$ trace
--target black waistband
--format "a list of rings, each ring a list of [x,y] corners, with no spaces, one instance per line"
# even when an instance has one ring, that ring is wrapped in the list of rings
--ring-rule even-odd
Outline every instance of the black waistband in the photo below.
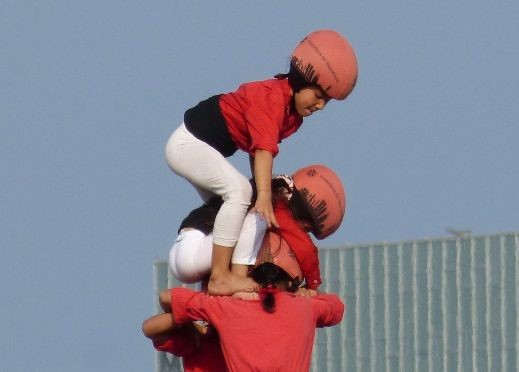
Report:
[[[197,138],[207,143],[216,149],[225,157],[231,156],[236,152],[237,148],[228,131],[226,122],[221,112],[219,104],[219,99],[220,95],[216,95],[200,102],[195,106],[187,110],[184,115],[184,122],[188,130]]]

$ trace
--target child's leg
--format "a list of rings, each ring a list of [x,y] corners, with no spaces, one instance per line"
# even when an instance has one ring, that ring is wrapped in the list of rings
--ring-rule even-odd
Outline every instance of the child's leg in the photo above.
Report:
[[[247,277],[247,267],[236,267],[234,273],[229,268],[231,257],[235,257],[236,251],[234,248],[239,239],[241,231],[243,230],[243,223],[247,215],[247,209],[250,203],[250,198],[252,190],[251,186],[248,180],[240,174],[238,172],[233,180],[224,190],[223,198],[224,202],[221,207],[216,217],[213,232],[213,250],[211,270],[211,278],[209,282],[208,289],[209,293],[214,294],[231,294],[238,291],[247,292],[254,290],[258,285],[251,279]],[[250,258],[254,249],[252,244],[241,244],[238,253],[241,257],[235,263],[246,265],[254,263],[254,259]],[[247,260],[243,262],[244,250],[246,251]],[[248,238],[250,243],[254,240],[254,236]],[[254,221],[255,216],[248,217]],[[253,230],[252,235],[255,234]]]
[[[199,281],[210,272],[212,255],[212,234],[206,235],[200,231],[195,229],[183,229],[178,236],[170,251],[169,258],[169,266],[173,276],[182,282],[187,283],[194,283]]]
[[[265,221],[256,213],[248,213],[243,223],[239,238],[233,253],[232,260],[231,258],[232,266],[231,271],[240,276],[247,276],[249,267],[256,263],[257,256],[262,244],[263,239],[267,228]]]
[[[214,148],[190,134],[182,125],[171,137],[166,147],[166,158],[171,169],[176,173],[187,180],[199,190],[203,189],[222,197],[224,202],[216,218],[213,234],[214,240],[212,255],[211,277],[208,287],[210,293],[217,294],[230,294],[237,291],[247,291],[257,286],[251,278],[242,278],[232,274],[230,270],[230,260],[242,226],[249,205],[252,192],[252,188],[248,180]]]
[[[212,256],[213,240],[213,234],[205,235],[201,231],[191,228],[186,228],[181,231],[171,249],[169,256],[169,265],[173,276],[182,282],[187,283],[194,283],[202,280],[204,276],[210,273]],[[246,277],[250,266],[255,264],[257,255],[261,246],[266,230],[266,224],[264,220],[260,218],[258,214],[252,213],[248,213],[244,220],[236,246],[234,249],[231,261],[231,272],[242,277]]]

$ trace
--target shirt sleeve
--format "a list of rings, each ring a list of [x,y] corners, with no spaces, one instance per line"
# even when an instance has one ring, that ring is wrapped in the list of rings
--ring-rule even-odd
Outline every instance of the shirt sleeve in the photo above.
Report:
[[[316,314],[317,322],[316,321],[317,327],[326,327],[333,326],[341,322],[343,318],[345,307],[343,303],[336,295],[330,294],[321,294],[311,298],[313,305],[314,310]]]
[[[221,314],[221,304],[230,298],[226,296],[214,297],[202,292],[198,292],[185,288],[180,287],[172,289],[172,298],[171,302],[173,318],[174,322],[179,325],[192,321],[200,320],[204,320],[216,325],[218,322],[219,314]]]
[[[202,294],[201,292],[197,292],[187,288],[180,287],[171,289],[171,305],[174,323],[178,325],[184,324],[190,321],[195,320],[206,320],[202,318],[192,319],[188,312],[188,307],[191,302]]]
[[[157,351],[166,352],[173,354],[178,357],[184,357],[192,354],[196,351],[196,347],[195,342],[192,336],[185,327],[177,327],[170,333],[168,338],[153,342],[154,347]]]
[[[244,113],[247,127],[250,137],[250,144],[249,153],[253,154],[256,149],[260,149],[268,151],[275,157],[279,151],[278,145],[281,141],[281,134],[284,115],[284,99],[281,91],[277,89],[267,86],[259,85],[249,92],[248,98],[251,103]]]

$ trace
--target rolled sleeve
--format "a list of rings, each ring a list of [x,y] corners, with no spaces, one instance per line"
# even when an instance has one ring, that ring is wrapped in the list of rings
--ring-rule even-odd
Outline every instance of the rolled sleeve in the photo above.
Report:
[[[280,134],[282,129],[283,113],[276,110],[269,109],[268,99],[264,102],[259,102],[251,109],[245,113],[246,122],[250,138],[250,142],[249,153],[253,154],[256,149],[260,149],[268,151],[275,157],[279,151],[278,143],[280,143]]]
[[[171,305],[173,317],[174,324],[184,324],[192,320],[188,312],[188,304],[193,298],[200,293],[189,289],[180,287],[178,288],[173,288],[171,291]]]

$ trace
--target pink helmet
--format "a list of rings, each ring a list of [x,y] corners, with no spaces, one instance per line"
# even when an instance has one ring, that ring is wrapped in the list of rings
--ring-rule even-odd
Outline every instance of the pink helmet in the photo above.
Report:
[[[323,165],[316,164],[305,167],[298,170],[292,175],[294,186],[294,191],[290,202],[301,203],[305,206],[314,225],[313,233],[317,239],[324,239],[336,231],[342,223],[346,208],[346,196],[344,187],[340,179],[334,171]]]
[[[291,278],[302,280],[303,276],[300,267],[294,254],[285,240],[278,234],[271,231],[267,231],[264,237],[261,248],[257,256],[256,266],[266,262],[270,262],[280,267],[288,273]]]
[[[353,48],[345,38],[335,31],[331,30],[318,30],[307,35],[298,45],[293,52],[291,58],[291,63],[308,82],[318,84],[329,96],[338,100],[344,100],[353,89],[356,83],[358,73],[358,69],[356,57]]]

